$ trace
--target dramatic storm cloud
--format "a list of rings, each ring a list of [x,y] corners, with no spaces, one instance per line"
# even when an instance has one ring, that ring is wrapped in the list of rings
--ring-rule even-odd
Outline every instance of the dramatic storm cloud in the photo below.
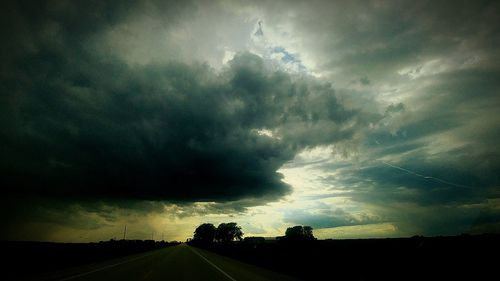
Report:
[[[58,74],[47,77],[47,73],[35,70],[29,77],[30,85],[13,85],[7,90],[24,93],[13,97],[16,103],[15,111],[8,117],[11,121],[9,131],[3,131],[5,153],[2,158],[2,183],[8,193],[73,197],[197,200],[204,199],[223,200],[251,196],[282,196],[289,190],[276,171],[300,149],[306,146],[328,143],[350,136],[352,125],[343,125],[352,115],[339,105],[330,86],[301,77],[295,81],[287,73],[267,70],[263,60],[257,56],[243,53],[236,56],[222,73],[217,76],[207,65],[189,66],[180,64],[154,65],[132,68],[113,62],[101,63],[87,55],[84,69],[76,68],[55,58],[44,60],[44,64],[54,68]]]
[[[179,228],[171,237],[185,239],[198,222],[221,222],[229,216],[238,221],[253,234],[279,236],[288,225],[307,224],[319,229],[324,238],[341,234],[346,237],[458,234],[462,232],[487,232],[500,230],[500,157],[498,128],[500,103],[500,53],[496,44],[500,39],[499,5],[493,1],[462,2],[402,1],[219,1],[80,1],[2,2],[0,57],[0,181],[3,202],[0,217],[8,223],[1,236],[8,239],[81,240],[110,239],[124,223],[143,231]]]

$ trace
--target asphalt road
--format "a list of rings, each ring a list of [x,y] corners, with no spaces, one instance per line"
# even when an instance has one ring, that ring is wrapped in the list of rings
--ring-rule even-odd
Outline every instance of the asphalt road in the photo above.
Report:
[[[258,281],[270,280],[277,281],[297,280],[290,277],[219,255],[183,244],[176,246],[141,254],[71,269],[38,277],[33,280],[83,281],[112,280],[146,280],[150,281],[157,280],[194,280],[213,281],[217,280],[224,281],[243,281],[247,280]]]

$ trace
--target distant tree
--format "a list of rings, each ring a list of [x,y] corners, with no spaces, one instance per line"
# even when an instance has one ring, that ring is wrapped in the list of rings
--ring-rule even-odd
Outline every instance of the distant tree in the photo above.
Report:
[[[304,241],[313,240],[317,239],[313,236],[313,230],[311,226],[293,226],[295,227],[290,227],[286,229],[285,236],[285,240],[300,241]]]
[[[216,228],[213,224],[209,223],[204,223],[197,227],[194,233],[193,241],[199,242],[202,243],[211,243],[214,241],[216,234]]]
[[[316,238],[313,235],[313,228],[310,226],[304,226],[303,228],[304,234],[307,239],[313,240]]]
[[[228,242],[233,241],[236,239],[241,241],[242,239],[243,233],[240,226],[238,226],[236,222],[232,222],[228,223],[221,223],[217,228],[215,239],[220,242]]]

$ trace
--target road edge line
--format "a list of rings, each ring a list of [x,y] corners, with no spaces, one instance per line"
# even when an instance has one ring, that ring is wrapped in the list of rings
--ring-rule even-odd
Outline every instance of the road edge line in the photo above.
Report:
[[[216,265],[214,264],[206,258],[196,250],[190,246],[188,246],[189,249],[199,256],[209,264],[226,276],[228,278],[233,281],[238,281],[232,277],[231,276]]]

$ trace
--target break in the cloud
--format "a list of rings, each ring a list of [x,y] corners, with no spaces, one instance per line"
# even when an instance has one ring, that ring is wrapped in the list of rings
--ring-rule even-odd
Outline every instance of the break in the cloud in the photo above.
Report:
[[[21,233],[46,233],[36,239],[58,240],[67,234],[75,240],[107,239],[126,223],[139,225],[147,232],[177,228],[181,234],[169,233],[170,237],[185,238],[196,224],[203,221],[219,222],[229,218],[236,219],[253,234],[278,235],[290,224],[308,224],[324,229],[321,233],[341,233],[353,237],[406,235],[498,231],[500,220],[498,209],[500,157],[498,132],[500,99],[498,40],[500,36],[499,5],[493,1],[464,2],[312,1],[149,1],[43,2],[3,1],[2,6],[0,126],[0,173],[3,196],[2,219],[9,222],[1,235],[13,240]],[[129,221],[135,216],[147,219]]]

